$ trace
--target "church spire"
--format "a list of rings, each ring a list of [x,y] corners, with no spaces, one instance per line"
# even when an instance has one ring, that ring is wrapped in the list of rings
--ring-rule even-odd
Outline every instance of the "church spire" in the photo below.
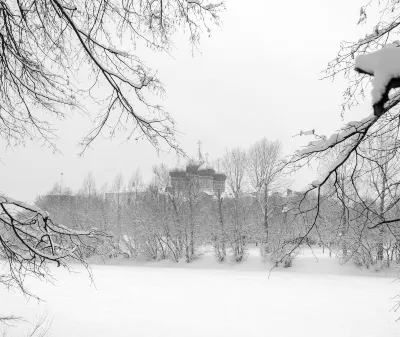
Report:
[[[201,153],[201,145],[202,143],[199,139],[198,144],[198,154],[199,162],[203,164],[204,162],[204,160]]]

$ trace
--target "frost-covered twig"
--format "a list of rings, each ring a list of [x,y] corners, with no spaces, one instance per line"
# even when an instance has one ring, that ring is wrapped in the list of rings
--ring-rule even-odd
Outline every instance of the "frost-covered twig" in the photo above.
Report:
[[[0,283],[9,287],[16,286],[26,294],[31,295],[24,285],[25,277],[31,275],[39,278],[52,279],[48,267],[48,262],[54,262],[59,266],[69,267],[71,262],[77,262],[83,264],[91,274],[87,264],[84,259],[86,250],[96,250],[97,240],[107,235],[95,229],[88,231],[80,231],[69,228],[63,225],[54,223],[48,213],[36,206],[27,204],[0,193],[0,258],[7,260],[7,267],[0,277]]]
[[[368,34],[355,41],[342,41],[337,55],[333,60],[329,62],[327,68],[325,69],[323,78],[329,78],[334,79],[337,75],[342,74],[350,82],[344,93],[344,101],[342,105],[343,112],[350,109],[359,103],[359,101],[365,97],[365,93],[369,86],[371,79],[369,75],[373,75],[368,71],[361,71],[362,75],[354,71],[354,66],[355,60],[362,61],[365,57],[370,58],[370,54],[378,51],[387,44],[397,39],[400,27],[400,3],[396,0],[380,1],[372,0],[360,9],[360,15],[359,24],[367,21],[367,11],[372,9],[374,3],[378,7],[374,9],[380,12],[378,20],[372,24],[373,28]],[[377,98],[380,94],[378,89],[374,94]]]
[[[328,167],[325,168],[319,179],[314,180],[304,191],[304,196],[300,203],[301,206],[307,195],[314,191],[316,192],[316,203],[300,213],[307,212],[312,212],[314,215],[307,232],[294,240],[298,243],[290,252],[289,255],[297,248],[304,239],[317,225],[320,209],[320,203],[326,198],[330,198],[332,195],[324,195],[322,189],[332,177],[336,190],[336,194],[339,200],[344,204],[346,199],[350,198],[344,193],[343,187],[338,181],[342,179],[340,171],[347,163],[350,158],[355,158],[356,163],[347,177],[350,185],[354,190],[355,197],[350,201],[357,203],[355,198],[359,199],[358,203],[367,210],[373,216],[364,220],[374,224],[369,226],[370,229],[376,228],[385,224],[390,224],[400,220],[391,218],[383,220],[381,219],[386,213],[378,213],[363,200],[362,192],[359,191],[354,180],[357,179],[357,171],[360,164],[365,161],[373,161],[373,158],[368,158],[363,152],[363,146],[380,135],[384,134],[386,129],[393,130],[399,127],[398,117],[400,113],[391,111],[400,101],[400,93],[395,93],[381,104],[381,109],[379,114],[374,114],[360,120],[348,123],[340,130],[329,137],[310,142],[306,147],[298,151],[285,163],[285,167],[294,170],[309,164],[313,162],[321,160],[333,150],[338,148],[337,155]],[[387,206],[387,215],[390,210],[399,200],[395,199],[389,208]],[[385,188],[393,188],[391,184]],[[314,135],[314,131],[308,134]],[[381,194],[377,197],[381,198]],[[388,193],[384,191],[382,193]]]
[[[117,132],[125,131],[128,139],[146,139],[159,150],[165,145],[181,153],[176,136],[177,131],[173,117],[159,104],[151,102],[149,95],[163,95],[164,88],[157,76],[157,72],[146,67],[145,62],[136,55],[136,49],[144,47],[169,53],[172,46],[172,35],[181,28],[185,29],[193,46],[197,46],[204,30],[210,31],[211,24],[219,24],[219,13],[225,7],[219,2],[195,2],[176,0],[167,2],[150,0],[121,2],[110,0],[98,1],[94,0],[66,2],[62,0],[43,1],[0,1],[0,8],[4,33],[1,37],[2,45],[0,95],[2,106],[0,113],[0,136],[9,146],[16,146],[31,139],[39,139],[57,151],[56,140],[58,135],[47,119],[36,111],[43,111],[61,119],[67,116],[71,108],[78,109],[91,117],[93,126],[81,141],[81,154],[101,135],[112,138]],[[96,104],[95,108],[86,108],[92,103]],[[83,75],[86,81],[80,80]]]

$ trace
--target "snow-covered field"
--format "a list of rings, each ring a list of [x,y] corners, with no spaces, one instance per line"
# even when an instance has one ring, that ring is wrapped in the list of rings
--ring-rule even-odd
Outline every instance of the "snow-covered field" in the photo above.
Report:
[[[220,265],[207,255],[189,265],[182,263],[176,264],[165,262],[137,265],[124,261],[118,265],[93,265],[96,287],[90,286],[90,281],[84,272],[72,275],[63,270],[55,269],[55,275],[59,281],[55,285],[30,282],[30,289],[43,298],[46,302],[27,301],[18,293],[11,293],[0,287],[0,314],[19,314],[32,322],[46,311],[53,320],[49,335],[59,337],[73,336],[80,337],[97,336],[170,336],[174,337],[217,336],[291,336],[356,337],[400,336],[400,323],[395,322],[400,313],[389,312],[395,302],[391,298],[400,292],[400,283],[394,281],[394,274],[358,270],[353,266],[339,266],[333,258],[329,259],[328,254],[317,253],[318,261],[308,252],[296,258],[293,268],[288,269],[276,268],[268,279],[270,265],[261,263],[256,249],[252,249],[247,260],[240,265]],[[18,336],[29,327],[25,324],[17,329],[8,328],[8,336]]]

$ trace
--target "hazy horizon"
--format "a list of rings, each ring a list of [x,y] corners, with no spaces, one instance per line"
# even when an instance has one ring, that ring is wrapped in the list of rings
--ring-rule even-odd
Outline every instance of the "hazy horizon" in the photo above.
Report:
[[[343,0],[325,3],[315,0],[299,3],[295,1],[268,3],[260,1],[251,7],[243,6],[243,1],[229,0],[226,4],[227,10],[222,13],[222,27],[213,29],[211,37],[203,36],[199,49],[193,56],[186,36],[178,35],[172,57],[155,52],[138,50],[138,55],[143,55],[146,62],[152,69],[156,70],[166,89],[166,95],[161,99],[154,97],[155,102],[160,102],[173,117],[181,134],[178,138],[183,149],[190,157],[197,154],[197,141],[201,139],[203,155],[208,152],[210,161],[222,155],[225,149],[239,146],[246,148],[263,137],[282,141],[284,153],[288,155],[313,139],[309,137],[292,137],[302,130],[316,129],[317,133],[328,135],[341,127],[345,122],[369,115],[372,111],[364,104],[341,117],[342,93],[346,87],[346,81],[339,77],[334,82],[320,79],[327,63],[336,56],[340,41],[345,37],[350,40],[366,28],[356,25],[362,1],[355,1],[350,4]],[[106,182],[110,184],[118,172],[122,172],[127,181],[134,170],[139,166],[146,181],[150,179],[152,165],[163,162],[172,168],[177,162],[176,155],[164,146],[165,153],[158,155],[156,150],[144,140],[126,142],[121,135],[111,141],[99,139],[80,158],[77,144],[90,128],[90,121],[87,117],[76,114],[65,121],[55,123],[59,137],[57,145],[62,153],[53,154],[51,150],[38,144],[28,143],[26,147],[4,148],[1,155],[0,173],[2,177],[1,192],[22,200],[32,202],[36,196],[46,193],[63,172],[63,184],[75,190],[79,188],[86,173],[93,172],[98,188]],[[294,179],[293,188],[300,189],[315,178],[316,172],[302,170]]]

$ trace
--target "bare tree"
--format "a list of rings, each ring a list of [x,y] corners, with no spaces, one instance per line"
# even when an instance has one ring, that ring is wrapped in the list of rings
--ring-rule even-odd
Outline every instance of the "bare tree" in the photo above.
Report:
[[[89,172],[84,178],[81,188],[80,193],[84,195],[89,199],[97,194],[96,183],[94,176],[92,172]]]
[[[365,93],[371,83],[371,78],[374,74],[364,69],[357,68],[355,64],[355,59],[361,55],[366,55],[379,49],[386,44],[396,40],[400,25],[399,17],[400,11],[400,4],[395,0],[389,0],[384,2],[373,0],[366,1],[365,5],[360,8],[358,25],[369,23],[372,28],[370,32],[356,41],[342,41],[337,56],[330,62],[325,70],[325,77],[334,79],[337,75],[342,75],[349,80],[349,85],[344,94],[344,101],[342,105],[343,112],[357,105],[361,99],[365,98]],[[396,97],[386,108],[381,103],[380,111],[374,111],[378,114],[383,114],[399,102],[399,97]],[[366,15],[368,11],[375,11],[379,13],[377,22],[368,22],[368,17],[374,17]],[[395,83],[388,84],[388,89]]]
[[[90,213],[92,213],[94,200],[97,194],[96,184],[94,176],[92,172],[89,172],[84,178],[80,191],[80,196],[84,199],[83,201],[85,205],[84,207],[84,211],[86,220],[86,222],[90,222],[91,218],[94,215]]]
[[[60,184],[62,183],[60,181],[56,181],[53,185],[51,189],[49,190],[48,194],[52,195],[53,194],[68,195],[72,195],[73,193],[72,189],[64,184]]]
[[[159,105],[149,102],[148,93],[162,94],[164,90],[155,72],[148,68],[135,53],[135,49],[148,46],[151,50],[170,52],[173,34],[181,28],[188,33],[192,45],[197,47],[203,29],[209,31],[210,24],[219,24],[219,14],[224,4],[190,0],[150,1],[129,0],[122,2],[111,0],[102,1],[90,0],[27,0],[11,1],[1,0],[0,4],[3,32],[1,36],[2,46],[0,90],[2,109],[0,121],[0,136],[11,145],[17,145],[30,139],[41,139],[55,149],[55,132],[41,111],[58,118],[65,118],[70,108],[77,108],[89,114],[86,104],[98,104],[93,116],[94,127],[82,140],[82,151],[94,141],[98,135],[112,136],[122,128],[128,131],[127,138],[144,137],[158,149],[161,139],[174,149],[180,150],[174,137],[175,125],[172,117]],[[82,71],[87,82],[81,81]],[[102,93],[98,91],[97,86],[102,86]]]
[[[130,179],[128,184],[128,188],[130,191],[134,191],[136,193],[140,192],[144,187],[144,183],[142,174],[140,168],[138,167],[133,171]]]
[[[104,200],[104,196],[108,189],[107,184],[108,183],[104,183],[100,188],[99,191],[99,195],[102,201],[99,206],[99,210],[100,216],[99,223],[101,223],[101,228],[105,231],[109,231],[111,223],[110,208],[110,203],[106,200]]]
[[[181,29],[189,33],[190,42],[196,48],[203,30],[210,32],[210,25],[219,23],[219,13],[224,7],[223,3],[208,3],[196,0],[128,0],[123,2],[112,0],[99,1],[95,0],[0,0],[1,43],[0,68],[0,137],[9,146],[17,146],[31,140],[40,140],[55,150],[57,134],[51,124],[53,118],[64,119],[73,108],[90,116],[94,126],[81,141],[81,154],[100,135],[111,137],[121,130],[127,131],[127,138],[146,138],[157,150],[164,143],[176,150],[181,151],[175,138],[175,124],[173,119],[163,107],[148,98],[149,94],[161,94],[165,91],[155,72],[148,68],[136,54],[135,50],[146,46],[153,50],[170,53],[173,34]],[[23,279],[26,274],[33,274],[41,278],[48,276],[47,262],[54,261],[67,267],[70,259],[84,263],[81,250],[87,246],[84,240],[92,238],[93,231],[76,231],[52,221],[46,212],[35,206],[31,206],[0,194],[0,256],[7,257],[10,269],[0,276],[0,282],[10,285],[15,283],[23,290]]]
[[[122,193],[124,189],[124,180],[123,176],[121,172],[119,172],[114,179],[113,186],[113,190],[114,196],[113,201],[115,202],[116,210],[116,219],[117,233],[117,237],[118,241],[120,241],[122,237],[122,222],[121,224],[122,218],[122,204],[123,198]]]
[[[396,142],[397,135],[389,131],[388,134],[371,139],[371,142],[367,144],[364,152],[370,153],[372,160],[368,161],[368,183],[372,191],[371,196],[373,199],[370,207],[374,207],[381,222],[393,216],[393,209],[399,201],[399,186],[398,181],[400,170],[399,152],[391,150]],[[384,248],[387,234],[395,234],[396,241],[398,242],[397,231],[392,230],[390,225],[379,226],[378,230],[377,259],[380,264],[384,258]],[[390,263],[389,258],[386,263]]]
[[[227,176],[227,183],[230,190],[235,199],[238,199],[240,195],[244,192],[245,188],[245,178],[248,161],[246,151],[238,147],[230,150],[226,150],[222,163],[223,169]]]
[[[314,212],[314,217],[311,227],[298,238],[301,243],[316,227],[321,218],[321,205],[327,197],[323,192],[325,186],[332,178],[337,182],[341,167],[351,160],[352,164],[349,176],[350,185],[349,202],[358,215],[358,222],[362,221],[364,227],[371,229],[386,226],[394,226],[400,219],[396,212],[391,212],[398,202],[394,202],[392,209],[384,211],[387,217],[382,218],[375,207],[376,203],[370,203],[369,196],[364,193],[361,182],[364,178],[362,172],[367,171],[370,164],[376,161],[374,151],[366,152],[362,150],[376,139],[394,137],[393,143],[385,145],[390,156],[398,152],[399,116],[400,91],[389,94],[390,90],[397,88],[400,82],[395,71],[390,72],[383,81],[380,66],[386,65],[396,67],[395,63],[391,65],[385,61],[385,55],[398,53],[399,42],[391,40],[399,33],[400,23],[399,18],[400,4],[396,1],[391,0],[384,2],[370,1],[360,9],[360,15],[359,24],[366,22],[368,9],[372,11],[375,4],[380,13],[378,21],[374,23],[373,31],[355,42],[342,42],[338,55],[329,63],[326,72],[326,78],[333,78],[342,73],[349,81],[349,85],[345,92],[345,99],[342,106],[344,111],[354,107],[365,94],[365,90],[372,84],[372,105],[373,114],[358,121],[351,122],[329,137],[315,134],[314,130],[302,134],[314,135],[316,139],[312,141],[304,148],[298,151],[288,159],[286,167],[290,170],[294,170],[322,159],[329,155],[334,149],[338,149],[338,155],[320,178],[312,182],[310,186],[305,190],[304,197],[313,191],[316,191],[316,203],[311,206]],[[380,191],[380,196],[388,194],[389,184]],[[339,183],[335,183],[335,188],[340,191]],[[371,59],[379,61],[371,64]],[[385,46],[388,41],[394,43]]]
[[[48,314],[44,313],[37,318],[36,322],[34,322],[29,330],[26,335],[26,337],[43,337],[48,336],[49,331],[52,323],[52,320],[48,318]],[[26,321],[20,318],[16,317],[7,317],[4,319],[0,318],[0,323],[2,322],[5,328],[13,327],[12,323],[18,322],[27,323]],[[0,330],[0,335],[3,337],[7,337],[8,333],[7,329]]]
[[[195,229],[197,224],[198,226],[197,216],[199,209],[197,207],[200,195],[200,187],[198,179],[193,177],[189,177],[189,182],[185,191],[184,192],[185,205],[186,213],[186,223],[184,235],[185,235],[185,253],[186,261],[189,262],[195,258]]]
[[[248,150],[248,173],[252,187],[256,193],[259,206],[263,215],[263,224],[265,236],[263,239],[264,244],[268,242],[269,227],[268,220],[274,209],[275,208],[270,207],[270,195],[276,188],[280,187],[282,175],[281,167],[282,145],[279,141],[270,141],[265,138],[257,142]]]
[[[218,226],[217,230],[214,228],[212,228],[213,235],[212,240],[214,247],[215,254],[219,261],[222,262],[226,259],[227,254],[226,251],[227,237],[225,225],[224,210],[223,212],[224,199],[223,194],[220,188],[216,188],[218,189],[214,189],[214,195],[215,199],[212,204],[212,208],[213,214],[217,214],[216,215]]]
[[[161,165],[154,165],[152,168],[153,173],[154,183],[161,191],[166,191],[167,188],[170,184],[170,178],[169,171],[168,167],[164,164],[159,164]]]
[[[81,204],[83,207],[81,213],[77,216],[78,209],[77,209],[72,189],[64,184],[61,186],[61,182],[56,182],[50,190],[46,194],[35,199],[35,205],[52,215],[52,221],[56,223],[67,224],[71,228],[84,230],[88,220],[85,207],[86,207],[86,203]],[[91,226],[90,228],[95,226]]]
[[[52,280],[48,263],[53,262],[58,266],[70,267],[70,262],[75,261],[80,263],[87,267],[84,257],[84,249],[95,249],[94,240],[96,240],[97,230],[83,231],[73,230],[63,225],[55,223],[51,220],[48,213],[36,206],[29,205],[0,194],[0,258],[7,260],[7,268],[0,275],[0,283],[8,287],[16,286],[26,294],[32,295],[24,286],[24,278],[32,275],[40,279]]]
[[[346,233],[348,232],[350,224],[350,214],[349,205],[354,199],[353,193],[355,192],[354,189],[356,183],[360,184],[362,175],[360,171],[356,172],[353,172],[354,168],[353,158],[350,158],[337,169],[335,175],[330,177],[325,185],[322,193],[325,195],[324,206],[329,205],[330,211],[328,212],[328,207],[324,207],[324,213],[324,217],[320,219],[321,223],[327,225],[327,216],[325,212],[334,213],[339,222],[334,221],[338,226],[335,238],[329,237],[329,245],[332,243],[336,243],[340,246],[342,257],[346,260],[348,251],[348,244],[346,241]],[[322,178],[341,154],[346,145],[346,143],[339,145],[331,150],[326,156],[320,158],[319,164],[319,168]],[[322,231],[316,231],[320,234]],[[332,221],[332,217],[330,217],[330,221]]]
[[[245,187],[245,177],[248,163],[247,158],[246,151],[238,147],[231,150],[227,150],[223,158],[223,162],[222,163],[224,171],[227,176],[227,183],[233,197],[233,205],[232,224],[233,226],[232,231],[231,244],[235,260],[239,262],[243,259],[246,251],[246,243],[244,229],[245,217],[246,213],[243,195]]]
[[[184,205],[186,201],[184,196],[184,192],[180,189],[176,189],[167,193],[169,203],[171,206],[170,210],[171,210],[175,231],[175,234],[173,239],[174,251],[175,260],[177,261],[181,255],[185,254],[185,232]]]

